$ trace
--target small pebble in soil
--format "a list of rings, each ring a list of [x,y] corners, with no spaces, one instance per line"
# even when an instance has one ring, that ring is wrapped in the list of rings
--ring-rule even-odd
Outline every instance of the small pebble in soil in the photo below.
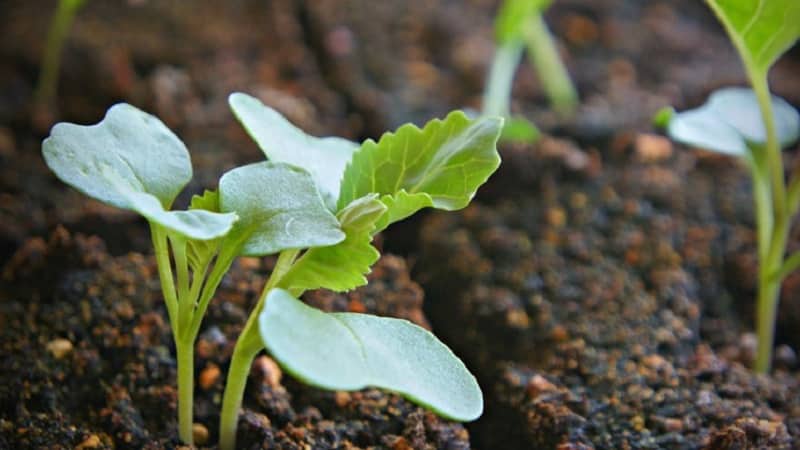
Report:
[[[276,362],[271,358],[265,355],[262,355],[255,360],[252,367],[252,370],[258,372],[262,380],[270,387],[276,387],[280,385],[282,377],[282,371]]]
[[[642,161],[652,163],[664,161],[668,159],[672,156],[672,144],[670,140],[662,136],[644,133],[641,133],[636,136],[634,145],[637,157]]]
[[[55,359],[61,359],[65,357],[71,353],[73,349],[73,345],[71,341],[63,338],[57,338],[47,343],[46,347],[47,351],[51,353]]]
[[[216,364],[212,363],[208,363],[201,373],[199,377],[199,384],[202,389],[208,390],[214,386],[220,378],[221,372],[219,368]]]
[[[209,436],[209,430],[203,424],[197,423],[193,423],[192,429],[193,439],[196,445],[204,445],[208,442]]]
[[[96,434],[92,434],[79,444],[76,448],[76,450],[81,450],[94,449],[100,447],[102,444],[101,440]]]

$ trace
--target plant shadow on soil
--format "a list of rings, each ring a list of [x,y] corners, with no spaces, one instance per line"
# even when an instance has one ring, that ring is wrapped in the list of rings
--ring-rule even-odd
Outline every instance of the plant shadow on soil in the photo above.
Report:
[[[393,395],[374,390],[332,394],[293,382],[265,355],[252,366],[239,440],[245,448],[525,448],[710,448],[793,448],[800,433],[800,378],[795,350],[800,349],[800,274],[786,280],[781,304],[776,371],[768,377],[750,374],[753,284],[755,267],[751,200],[745,171],[723,158],[689,152],[649,133],[649,115],[662,105],[695,106],[716,86],[744,83],[742,70],[721,29],[699,1],[660,2],[560,0],[548,15],[584,101],[575,120],[562,121],[549,112],[530,68],[524,63],[515,81],[514,108],[531,116],[553,135],[533,146],[503,146],[504,165],[469,208],[460,213],[430,214],[400,226],[382,238],[386,250],[408,258],[384,256],[371,276],[371,285],[344,296],[315,291],[306,300],[322,308],[399,316],[433,328],[479,376],[488,406],[483,418],[466,426],[446,421]],[[196,175],[183,198],[213,184],[225,169],[263,158],[227,112],[226,95],[233,90],[253,91],[310,132],[363,139],[409,120],[420,122],[458,106],[477,106],[491,52],[491,2],[410,1],[395,2],[288,1],[203,3],[190,10],[178,3],[115,4],[91,1],[79,15],[66,50],[57,112],[63,120],[94,123],[112,102],[124,99],[156,114],[188,142]],[[30,123],[28,107],[50,3],[15,0],[0,6],[0,23],[8,36],[0,46],[2,95],[0,102],[0,254],[5,262],[0,281],[0,380],[0,448],[175,448],[175,353],[166,321],[145,225],[137,219],[88,200],[56,181],[40,160],[39,144],[47,129]],[[220,397],[232,345],[273,261],[241,259],[225,281],[203,325],[196,360],[198,436],[215,443]],[[777,93],[800,105],[797,50],[778,64],[772,81]]]

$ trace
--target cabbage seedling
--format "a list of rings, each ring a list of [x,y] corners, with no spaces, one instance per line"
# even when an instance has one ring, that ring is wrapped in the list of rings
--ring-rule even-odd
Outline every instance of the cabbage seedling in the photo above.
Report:
[[[706,104],[696,109],[675,114],[663,109],[655,122],[667,125],[669,135],[675,140],[698,147],[738,156],[746,162],[751,171],[755,206],[759,260],[757,306],[757,326],[758,346],[754,369],[759,372],[769,372],[774,336],[774,327],[781,283],[784,277],[800,266],[800,252],[786,258],[786,246],[792,218],[800,206],[800,165],[793,172],[786,184],[781,149],[798,138],[800,123],[797,111],[781,99],[770,95],[767,74],[774,62],[800,38],[800,3],[795,0],[705,0],[723,25],[742,59],[752,89],[726,88],[712,94]]]
[[[555,110],[566,116],[571,115],[577,104],[578,96],[567,71],[560,58],[552,36],[542,16],[542,12],[551,4],[552,0],[504,0],[495,20],[495,38],[497,47],[488,77],[483,99],[483,113],[489,115],[498,115],[508,118],[503,131],[503,139],[518,141],[534,141],[539,137],[539,131],[534,124],[522,117],[511,117],[510,104],[513,76],[521,61],[523,50],[527,47],[529,59],[537,72],[539,79]]]
[[[56,94],[61,56],[63,45],[75,15],[80,8],[85,4],[86,0],[60,0],[49,30],[42,61],[42,66],[35,95],[35,103],[46,107],[50,106]]]
[[[102,122],[91,126],[82,126],[69,123],[57,123],[41,147],[47,164],[60,179],[88,196],[105,203],[139,213],[149,222],[162,290],[176,346],[178,379],[179,434],[184,443],[192,443],[193,367],[194,344],[203,314],[221,279],[236,255],[236,249],[223,246],[223,242],[237,220],[236,214],[208,211],[217,200],[214,193],[194,197],[189,211],[171,211],[169,207],[193,175],[188,152],[183,143],[157,118],[126,104],[119,104],[110,108]]]
[[[316,209],[321,223],[298,224],[294,212],[277,217],[249,217],[247,211],[251,203],[264,201],[272,195],[253,182],[254,165],[232,170],[221,178],[219,190],[221,211],[234,211],[241,217],[234,230],[265,220],[272,220],[298,240],[293,247],[281,246],[276,265],[236,344],[227,377],[220,423],[220,445],[223,450],[234,449],[238,417],[249,370],[255,355],[265,347],[287,372],[310,385],[333,390],[354,390],[372,386],[391,390],[448,418],[465,421],[478,418],[484,405],[478,383],[460,360],[431,333],[404,320],[351,313],[325,313],[306,305],[297,298],[308,289],[324,288],[342,292],[368,283],[365,277],[380,254],[371,244],[374,234],[426,207],[448,210],[463,209],[501,162],[495,146],[503,124],[501,118],[487,117],[470,120],[462,112],[453,112],[442,120],[433,120],[420,129],[410,123],[382,136],[378,142],[369,139],[359,146],[342,138],[316,138],[305,134],[276,112],[249,95],[237,93],[230,96],[230,104],[236,116],[271,161],[265,164],[289,164],[309,175],[319,193]],[[320,233],[311,226],[325,228],[332,236],[341,233],[335,242],[318,242],[313,239]],[[287,199],[293,198],[295,190],[279,185]]]

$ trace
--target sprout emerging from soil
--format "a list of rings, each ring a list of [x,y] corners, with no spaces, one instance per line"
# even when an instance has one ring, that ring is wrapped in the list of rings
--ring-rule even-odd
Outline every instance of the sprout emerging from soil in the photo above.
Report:
[[[787,184],[780,148],[796,141],[800,132],[800,119],[796,110],[783,100],[770,94],[767,77],[769,67],[800,38],[800,4],[795,0],[706,0],[726,29],[744,64],[752,89],[726,88],[713,93],[706,104],[696,109],[675,114],[664,111],[656,122],[665,126],[673,139],[690,145],[737,156],[743,159],[751,169],[756,217],[759,265],[758,276],[757,321],[758,350],[754,367],[757,372],[769,372],[774,336],[774,327],[782,279],[800,266],[800,252],[786,257],[786,247],[792,219],[800,207],[800,166],[794,169]]]
[[[193,369],[194,344],[204,313],[222,278],[239,252],[235,246],[226,244],[237,237],[229,235],[238,219],[237,214],[218,212],[218,196],[211,191],[193,198],[188,211],[171,211],[170,206],[193,175],[187,148],[159,119],[127,104],[119,104],[110,108],[101,123],[88,127],[63,122],[54,126],[49,137],[43,143],[43,153],[46,163],[61,180],[92,198],[117,207],[137,212],[148,220],[164,298],[176,346],[178,378],[179,435],[184,442],[192,443]]]
[[[35,104],[43,108],[51,107],[56,95],[62,49],[75,15],[80,8],[85,4],[86,0],[60,0],[49,30],[42,60],[42,66],[35,94]]]
[[[520,63],[523,51],[527,47],[529,59],[536,71],[540,81],[555,110],[566,117],[573,113],[578,101],[578,96],[567,71],[560,57],[552,36],[542,16],[543,11],[551,4],[553,0],[504,0],[495,20],[496,41],[497,47],[488,77],[483,99],[483,114],[498,115],[508,118],[501,137],[505,140],[531,142],[537,140],[540,132],[535,125],[523,117],[511,117],[510,104],[513,76]]]
[[[188,152],[182,141],[155,117],[124,103],[113,106],[101,122],[90,127],[60,122],[42,144],[46,164],[63,181],[96,200],[141,214],[149,223],[165,303],[173,333],[177,354],[179,436],[186,444],[192,444],[192,429],[194,344],[206,310],[222,278],[238,255],[259,256],[278,254],[276,265],[236,344],[227,379],[220,424],[221,448],[234,449],[239,411],[250,366],[257,353],[266,348],[287,371],[307,383],[327,389],[352,390],[373,386],[392,390],[450,419],[466,421],[479,417],[483,408],[482,394],[475,378],[450,350],[427,331],[404,320],[349,313],[323,313],[297,300],[305,290],[323,288],[344,292],[367,283],[366,276],[380,255],[371,243],[374,234],[428,206],[450,211],[465,207],[501,162],[496,147],[503,121],[495,116],[471,120],[458,111],[441,120],[432,120],[422,130],[410,124],[359,145],[340,138],[314,138],[297,129],[276,112],[245,94],[234,94],[229,98],[233,110],[270,160],[233,169],[221,177],[218,190],[193,197],[188,211],[172,211],[171,205],[193,175]]]
[[[341,138],[316,138],[305,134],[276,112],[249,95],[237,93],[230,96],[232,110],[271,161],[232,170],[220,180],[220,210],[236,212],[240,217],[231,234],[268,221],[275,224],[275,233],[244,247],[248,254],[279,253],[277,263],[236,344],[226,383],[220,425],[220,445],[223,450],[234,449],[239,412],[250,366],[257,353],[266,348],[287,371],[304,382],[326,389],[355,390],[373,386],[391,390],[450,419],[466,421],[479,417],[483,408],[482,394],[476,380],[457,357],[431,333],[407,321],[353,313],[325,313],[306,305],[297,298],[306,290],[324,288],[342,292],[368,283],[365,277],[380,255],[371,243],[374,234],[428,206],[451,211],[465,207],[478,189],[500,165],[496,144],[503,124],[500,118],[489,116],[470,121],[462,112],[453,112],[442,120],[432,120],[421,129],[408,123],[393,133],[385,133],[378,142],[369,139],[359,146]],[[280,193],[266,193],[254,177],[269,166],[290,167],[307,177],[308,184],[316,194],[316,202],[297,202],[296,187],[286,185],[273,177],[264,178],[284,191]],[[288,203],[302,207],[298,210],[285,209],[273,215],[249,214],[253,203],[262,202],[274,195],[283,195]],[[298,216],[313,212],[319,221],[307,221]]]

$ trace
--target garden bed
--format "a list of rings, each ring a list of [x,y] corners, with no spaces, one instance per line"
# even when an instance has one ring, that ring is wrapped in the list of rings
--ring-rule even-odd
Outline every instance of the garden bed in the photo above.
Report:
[[[372,272],[370,285],[343,296],[315,291],[304,299],[326,310],[366,312],[405,318],[434,330],[476,373],[484,392],[486,412],[478,421],[463,425],[442,419],[398,397],[376,390],[331,393],[307,387],[283,373],[268,356],[258,357],[251,372],[239,431],[242,448],[689,448],[796,448],[800,433],[800,303],[796,273],[784,283],[777,333],[775,369],[769,377],[750,373],[756,264],[752,202],[746,171],[726,158],[689,151],[653,134],[649,118],[662,105],[697,106],[715,87],[745,83],[742,67],[719,25],[702,3],[694,1],[562,0],[547,14],[583,100],[574,120],[564,120],[552,113],[527,63],[516,76],[513,106],[550,134],[535,145],[503,145],[501,169],[479,193],[477,203],[460,213],[430,214],[401,225],[381,238],[385,249],[402,256],[385,256]],[[188,143],[196,172],[189,193],[213,186],[223,170],[264,159],[230,114],[225,98],[234,90],[253,93],[312,134],[364,139],[408,121],[421,124],[454,108],[478,107],[491,54],[493,1],[346,2],[281,0],[273,2],[91,2],[79,13],[65,50],[58,103],[43,115],[30,107],[51,2],[10,1],[0,7],[0,23],[6,37],[0,45],[0,253],[4,262],[1,278],[0,448],[173,448],[179,445],[176,429],[175,355],[144,221],[90,200],[59,182],[41,161],[40,144],[52,119],[94,124],[112,102],[127,101],[158,116]],[[223,282],[205,320],[197,346],[195,420],[198,445],[214,444],[224,378],[233,344],[274,261],[241,258]],[[773,91],[800,105],[800,60],[795,49],[773,70]]]

